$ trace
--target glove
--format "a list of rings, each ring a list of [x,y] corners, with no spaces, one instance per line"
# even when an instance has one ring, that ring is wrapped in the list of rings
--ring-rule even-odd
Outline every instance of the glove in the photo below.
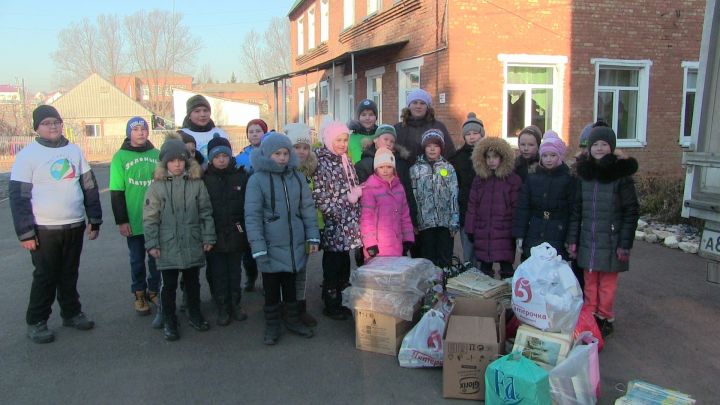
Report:
[[[569,256],[574,259],[577,255],[577,245],[575,244],[569,244],[567,248]]]
[[[410,252],[410,250],[414,244],[413,242],[409,241],[403,241],[403,255],[405,255]]]
[[[624,263],[629,261],[630,251],[629,249],[625,249],[618,247],[616,250],[617,257],[620,262]]]
[[[367,248],[368,255],[371,257],[374,257],[378,255],[379,254],[379,250],[377,245],[374,245]]]
[[[472,243],[474,243],[474,234],[468,233],[467,236],[468,240]]]
[[[522,250],[523,248],[523,238],[519,238],[517,239],[516,240],[516,246],[517,250]]]

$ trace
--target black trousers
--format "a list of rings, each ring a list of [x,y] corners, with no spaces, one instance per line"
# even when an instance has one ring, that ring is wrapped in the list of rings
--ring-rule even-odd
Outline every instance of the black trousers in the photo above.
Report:
[[[188,312],[190,316],[200,316],[200,297],[199,266],[186,269],[167,269],[161,271],[162,284],[160,293],[161,299],[162,312],[164,316],[174,315],[176,308],[176,292],[178,285],[179,274],[182,273],[184,286],[184,291],[187,297],[188,305]]]
[[[242,259],[245,253],[239,252],[216,252],[212,251],[206,254],[207,263],[206,272],[210,279],[212,279],[211,290],[211,295],[216,302],[230,302],[231,297],[235,298],[239,303],[242,289],[241,283],[242,273]]]
[[[448,267],[451,263],[453,251],[453,239],[448,228],[444,227],[435,227],[420,231],[418,235],[420,257],[430,259],[437,267]]]
[[[324,288],[342,288],[348,284],[350,276],[350,251],[344,251],[336,252],[324,250],[322,259],[323,277],[323,284]]]
[[[292,303],[297,301],[296,295],[295,274],[290,272],[267,273],[263,271],[262,276],[262,280],[265,297],[265,305],[278,305],[281,301],[281,295],[284,302],[288,303]]]
[[[82,251],[85,226],[83,225],[72,229],[50,230],[37,229],[38,247],[35,251],[31,251],[32,262],[35,268],[30,293],[29,303],[26,314],[26,322],[31,325],[36,324],[41,321],[47,321],[51,313],[51,307],[57,296],[62,319],[69,319],[81,313],[81,306],[77,290],[78,272],[80,257]]]
[[[513,264],[510,262],[500,261],[500,274],[502,278],[506,278],[511,277],[514,273]],[[480,270],[487,275],[494,277],[493,262],[486,262],[478,261],[480,266]]]

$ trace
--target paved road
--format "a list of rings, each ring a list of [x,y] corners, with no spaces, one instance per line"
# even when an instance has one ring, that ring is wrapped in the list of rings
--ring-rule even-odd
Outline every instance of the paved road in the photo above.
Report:
[[[48,324],[56,333],[57,341],[48,345],[34,345],[25,336],[24,317],[32,269],[28,253],[20,249],[13,232],[8,201],[0,202],[0,309],[0,404],[86,403],[226,403],[231,402],[254,403],[436,403],[442,400],[442,374],[440,369],[418,370],[400,368],[393,357],[355,350],[353,322],[332,321],[319,315],[320,256],[310,259],[309,308],[321,319],[314,338],[308,340],[285,333],[275,348],[262,345],[262,297],[255,292],[244,297],[250,320],[216,328],[206,285],[202,286],[205,312],[214,326],[207,334],[192,330],[181,315],[181,340],[172,344],[164,341],[160,331],[149,328],[151,319],[133,314],[126,246],[113,225],[108,192],[101,194],[106,222],[99,240],[86,243],[81,263],[79,289],[84,310],[97,321],[97,328],[86,333],[61,327],[57,305]],[[617,301],[618,311],[615,335],[609,339],[601,356],[603,403],[612,403],[620,394],[615,385],[639,378],[690,393],[703,403],[714,403],[720,394],[717,378],[720,373],[720,353],[714,340],[720,333],[717,316],[720,312],[720,286],[705,283],[703,259],[641,242],[633,252],[632,272],[621,276]],[[107,185],[107,166],[98,166],[96,172],[101,185]]]

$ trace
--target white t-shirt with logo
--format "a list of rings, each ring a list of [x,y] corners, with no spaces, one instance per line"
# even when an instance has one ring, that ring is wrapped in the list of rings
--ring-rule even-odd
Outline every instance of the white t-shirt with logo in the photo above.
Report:
[[[92,169],[77,146],[72,144],[57,148],[46,147],[34,141],[17,154],[11,173],[11,180],[23,182],[32,184],[31,202],[36,224],[48,226],[55,225],[66,225],[85,221],[84,198],[80,182],[82,175]]]

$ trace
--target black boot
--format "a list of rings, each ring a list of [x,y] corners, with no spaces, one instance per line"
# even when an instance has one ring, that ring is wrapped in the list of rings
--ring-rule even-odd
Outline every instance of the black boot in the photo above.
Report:
[[[217,318],[216,323],[220,326],[226,326],[230,324],[232,319],[230,312],[230,306],[228,300],[224,297],[220,297],[216,299],[217,313]]]
[[[286,315],[285,324],[288,330],[293,333],[310,339],[313,335],[313,331],[301,322],[300,317],[300,313],[299,306],[297,301],[293,302],[285,302]]]
[[[334,320],[347,320],[347,314],[342,310],[341,305],[341,300],[338,300],[338,288],[327,288],[323,287],[322,296],[325,306],[323,310],[323,314],[328,317]]]
[[[170,341],[175,341],[180,338],[177,319],[174,313],[163,313],[163,332],[165,340]]]
[[[246,282],[244,288],[245,292],[250,292],[254,291],[256,281],[258,277],[258,271],[256,261],[252,258],[246,258],[243,262],[243,267],[245,268]]]
[[[245,321],[248,317],[244,310],[242,309],[241,302],[241,293],[232,293],[232,299],[230,307],[233,318],[238,321]]]
[[[204,332],[210,329],[209,323],[207,322],[202,314],[200,307],[200,295],[199,284],[196,286],[186,284],[186,289],[185,294],[187,297],[187,310],[189,319],[189,323],[195,330]]]
[[[346,282],[341,285],[341,287],[337,289],[336,293],[337,295],[337,299],[340,304],[340,308],[343,313],[345,313],[346,316],[352,318],[353,314],[352,310],[342,305],[342,293],[346,288],[352,286],[348,283],[350,282]]]
[[[281,329],[280,309],[280,305],[278,304],[276,305],[265,305],[263,309],[266,322],[266,325],[264,339],[264,344],[269,345],[275,345],[280,337]]]
[[[307,311],[306,304],[306,300],[300,300],[298,302],[299,314],[301,322],[308,327],[312,327],[317,326],[317,320],[311,315]]]

